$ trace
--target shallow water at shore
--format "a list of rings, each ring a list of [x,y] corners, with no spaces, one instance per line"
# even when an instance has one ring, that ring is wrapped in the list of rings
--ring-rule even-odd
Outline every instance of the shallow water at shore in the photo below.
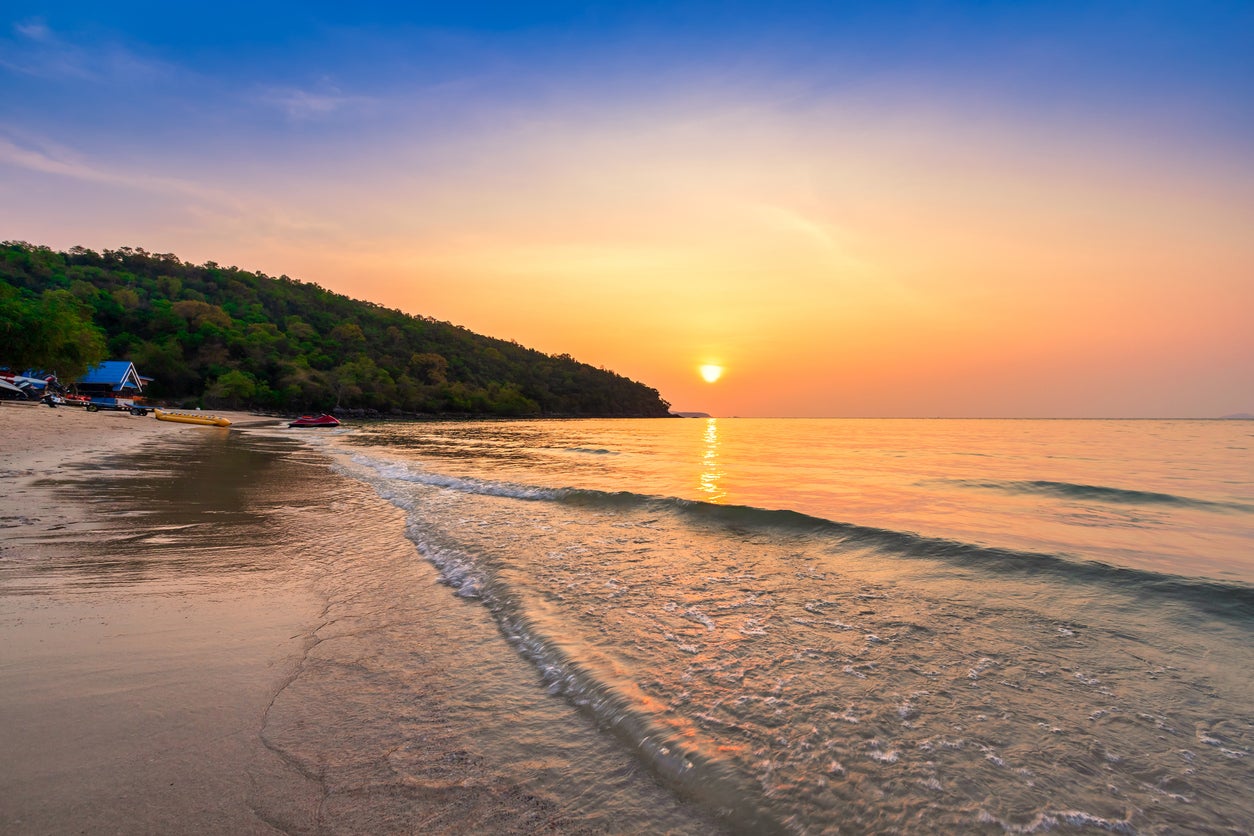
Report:
[[[705,811],[684,804],[652,779],[643,765],[586,721],[568,703],[547,693],[541,675],[505,642],[489,613],[473,602],[453,596],[403,536],[405,517],[357,482],[331,480],[318,512],[345,523],[341,535],[322,542],[310,558],[321,566],[316,586],[327,604],[299,673],[276,699],[263,729],[266,742],[323,784],[327,794],[323,809],[329,832],[529,833],[639,832],[710,833],[721,829]]]
[[[721,442],[741,429],[733,422],[677,423],[522,422],[381,427],[335,439],[340,465],[407,514],[409,536],[459,596],[482,603],[509,642],[538,669],[550,694],[562,696],[668,786],[733,829],[745,832],[1109,830],[1119,832],[1248,829],[1252,706],[1248,692],[1254,595],[1245,577],[1251,496],[1231,448],[1249,444],[1244,427],[1082,426],[1047,421],[1023,434],[1023,424],[932,425],[916,450],[896,427],[864,427],[849,448],[803,427],[809,447],[794,435],[800,425],[753,427],[734,445]],[[1128,437],[1139,428],[1173,453],[1173,467],[1160,467]],[[996,457],[993,464],[968,465],[973,452]],[[994,497],[963,506],[970,492]]]

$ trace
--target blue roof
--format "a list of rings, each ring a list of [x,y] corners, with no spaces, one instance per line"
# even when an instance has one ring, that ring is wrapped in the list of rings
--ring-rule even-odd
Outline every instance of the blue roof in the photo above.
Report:
[[[106,361],[88,370],[86,374],[78,380],[79,384],[105,384],[117,389],[131,388],[142,389],[142,384],[133,363],[129,361]]]

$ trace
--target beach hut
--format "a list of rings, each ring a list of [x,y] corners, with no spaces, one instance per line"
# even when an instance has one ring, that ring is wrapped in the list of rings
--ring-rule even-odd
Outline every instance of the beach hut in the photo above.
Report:
[[[90,398],[89,408],[93,405],[97,408],[124,409],[133,409],[135,405],[133,399],[142,393],[144,382],[131,361],[112,360],[104,362],[88,370],[86,374],[77,381],[76,388],[79,393]]]

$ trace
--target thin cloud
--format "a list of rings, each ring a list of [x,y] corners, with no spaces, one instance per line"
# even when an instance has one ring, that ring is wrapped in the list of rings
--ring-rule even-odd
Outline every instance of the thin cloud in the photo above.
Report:
[[[201,219],[204,227],[229,233],[239,240],[250,238],[274,241],[288,240],[330,242],[331,246],[358,243],[362,247],[369,246],[367,241],[359,241],[335,223],[313,218],[266,199],[212,187],[193,180],[142,173],[122,168],[113,168],[88,159],[72,149],[27,138],[15,142],[12,135],[0,135],[0,167],[9,166],[41,174],[63,177],[82,182],[108,185],[125,191],[140,192],[159,198],[174,198],[187,215]]]
[[[133,84],[137,80],[168,75],[174,69],[169,65],[140,55],[117,43],[93,41],[89,46],[81,45],[51,29],[43,20],[35,18],[12,24],[13,37],[0,39],[0,67],[20,74],[47,79],[68,79],[101,83]]]
[[[19,35],[29,40],[40,42],[46,42],[52,40],[52,33],[50,28],[40,19],[34,19],[13,24],[12,29]]]
[[[0,136],[0,163],[35,172],[65,177],[80,181],[113,185],[141,191],[194,198],[201,201],[234,207],[242,211],[244,207],[227,193],[188,180],[107,168],[87,160],[70,149],[46,144],[34,148],[35,143],[19,144],[6,136]]]
[[[21,146],[7,138],[0,136],[0,162],[31,171],[68,177],[91,182],[112,183],[122,183],[124,178],[97,170],[79,160],[38,149]]]
[[[300,121],[325,117],[346,109],[362,107],[372,103],[373,99],[362,96],[346,95],[333,85],[317,90],[288,87],[274,87],[262,89],[255,100],[266,106],[277,110],[290,119]]]

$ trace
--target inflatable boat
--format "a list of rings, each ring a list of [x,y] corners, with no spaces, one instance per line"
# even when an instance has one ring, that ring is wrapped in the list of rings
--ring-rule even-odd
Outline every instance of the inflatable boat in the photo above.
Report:
[[[156,409],[154,414],[158,420],[201,425],[225,427],[231,424],[230,420],[225,418],[206,414],[174,412]]]

